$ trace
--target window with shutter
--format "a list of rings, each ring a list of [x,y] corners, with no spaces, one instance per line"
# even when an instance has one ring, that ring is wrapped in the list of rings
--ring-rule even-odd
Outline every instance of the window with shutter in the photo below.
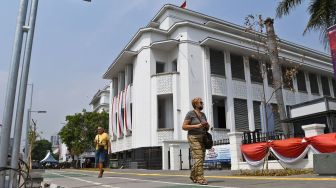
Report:
[[[319,90],[318,85],[317,76],[315,74],[311,73],[309,73],[309,78],[310,82],[311,92],[313,94],[317,94],[317,95],[319,94]]]
[[[231,52],[230,56],[231,62],[231,66],[232,78],[240,79],[241,80],[245,80],[244,66],[243,57],[244,56],[233,54]]]
[[[221,51],[216,50],[212,49],[210,49],[210,64],[211,74],[219,75],[224,76],[225,76],[225,68],[224,53]]]
[[[303,71],[299,70],[296,75],[298,88],[298,91],[305,92],[307,92],[305,79],[305,75]]]
[[[321,76],[322,89],[324,97],[325,96],[330,96],[330,91],[328,78],[324,76]]]
[[[253,106],[254,116],[255,130],[261,130],[261,121],[260,108],[261,102],[259,101],[253,101]]]
[[[236,131],[249,131],[248,116],[247,101],[243,99],[234,99],[234,107],[235,125]]]
[[[259,61],[255,59],[251,58],[249,60],[250,73],[251,77],[251,81],[257,83],[263,83],[262,75]]]

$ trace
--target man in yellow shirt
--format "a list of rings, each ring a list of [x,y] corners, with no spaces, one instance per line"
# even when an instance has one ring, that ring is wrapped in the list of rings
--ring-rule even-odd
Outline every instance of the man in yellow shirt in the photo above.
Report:
[[[96,149],[95,160],[96,166],[98,163],[99,173],[98,178],[101,178],[103,174],[104,171],[103,166],[104,162],[107,160],[107,156],[110,152],[111,154],[111,145],[109,140],[109,136],[108,134],[104,132],[104,128],[100,127],[98,127],[98,133],[95,138],[94,141],[94,142]]]

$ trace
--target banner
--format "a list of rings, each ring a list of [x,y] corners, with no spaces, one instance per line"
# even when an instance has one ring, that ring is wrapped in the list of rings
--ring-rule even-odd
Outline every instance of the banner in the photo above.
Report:
[[[205,159],[204,163],[217,162],[230,162],[231,160],[230,149],[230,145],[228,144],[226,145],[221,145],[213,146],[213,148],[212,149],[206,150]]]
[[[334,72],[334,77],[336,80],[336,25],[333,26],[328,29],[328,34],[330,47],[332,59],[333,66]]]

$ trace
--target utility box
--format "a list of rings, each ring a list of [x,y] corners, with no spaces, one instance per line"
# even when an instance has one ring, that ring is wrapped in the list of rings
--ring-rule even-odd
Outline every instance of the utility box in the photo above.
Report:
[[[336,153],[325,153],[321,154],[314,154],[313,157],[313,165],[314,173],[321,175],[336,175]]]

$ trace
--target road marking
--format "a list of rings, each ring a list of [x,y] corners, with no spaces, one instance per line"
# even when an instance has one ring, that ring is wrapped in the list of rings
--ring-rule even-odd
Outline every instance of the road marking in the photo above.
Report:
[[[258,180],[277,180],[296,181],[336,181],[336,177],[324,178],[316,177],[318,178],[298,177],[276,177],[256,176],[218,176],[210,175],[204,177],[208,178],[227,179],[240,179],[253,180],[251,179]],[[180,177],[189,177],[189,175],[175,174],[162,174],[152,173],[154,174],[146,173],[138,173],[124,172],[120,172],[106,171],[103,173],[114,174],[127,175],[146,176],[153,176]],[[94,172],[96,171],[84,170],[80,170],[78,171],[89,172]]]
[[[92,181],[81,179],[82,178],[71,177],[64,175],[56,173],[50,173],[53,174],[57,175],[70,179],[72,179],[85,182],[87,183],[96,185],[104,187],[114,188],[118,188],[120,187],[115,187],[111,185],[107,185],[105,184]]]
[[[104,178],[119,179],[123,179],[127,180],[136,181],[148,182],[157,183],[167,184],[180,185],[189,186],[196,187],[194,186],[201,187],[208,187],[225,188],[239,188],[237,187],[229,187],[221,186],[205,185],[191,184],[181,183],[169,182],[163,181],[147,180],[131,178],[119,177],[106,177]]]

